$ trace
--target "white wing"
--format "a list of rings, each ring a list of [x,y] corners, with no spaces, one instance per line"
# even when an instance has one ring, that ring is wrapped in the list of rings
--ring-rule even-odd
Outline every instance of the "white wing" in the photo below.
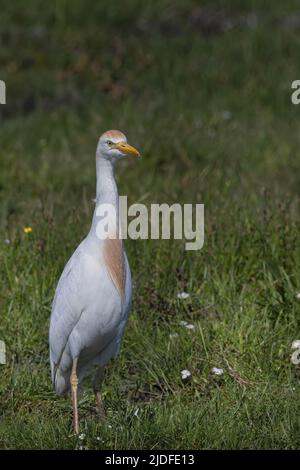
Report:
[[[67,345],[69,337],[74,328],[79,320],[84,308],[84,303],[81,295],[80,282],[81,263],[82,261],[84,240],[75,251],[63,270],[57,286],[52,306],[52,312],[50,322],[49,338],[50,348],[50,358],[52,373],[52,380],[54,381],[55,372],[60,363],[61,358]]]

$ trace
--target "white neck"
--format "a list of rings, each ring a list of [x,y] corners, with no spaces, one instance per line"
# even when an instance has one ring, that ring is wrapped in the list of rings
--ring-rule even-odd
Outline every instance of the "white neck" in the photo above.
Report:
[[[106,203],[116,204],[118,199],[118,193],[114,175],[114,163],[111,161],[101,157],[97,157],[96,162],[96,176],[97,180],[96,191],[96,198],[97,202]]]
[[[96,156],[96,176],[97,180],[96,189],[96,205],[91,226],[90,235],[96,236],[96,227],[97,223],[100,219],[100,217],[96,215],[97,209],[100,204],[108,204],[112,205],[115,209],[116,213],[116,220],[119,221],[119,211],[118,192],[115,180],[114,173],[114,163],[100,156]]]

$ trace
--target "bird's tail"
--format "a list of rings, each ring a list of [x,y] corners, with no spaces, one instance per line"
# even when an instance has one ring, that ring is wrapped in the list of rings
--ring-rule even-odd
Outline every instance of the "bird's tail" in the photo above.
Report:
[[[63,395],[67,393],[70,389],[70,381],[69,376],[70,374],[65,373],[58,367],[55,372],[53,384],[55,391],[58,395]]]
[[[63,395],[67,393],[69,391],[70,387],[70,373],[68,370],[64,371],[56,364],[54,362],[50,351],[50,356],[51,374],[53,387],[55,392],[59,395]]]

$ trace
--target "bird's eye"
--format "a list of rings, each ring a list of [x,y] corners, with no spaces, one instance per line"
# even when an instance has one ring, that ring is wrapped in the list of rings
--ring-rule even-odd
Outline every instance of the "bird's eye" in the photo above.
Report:
[[[107,143],[110,147],[113,143],[112,141],[108,140]]]

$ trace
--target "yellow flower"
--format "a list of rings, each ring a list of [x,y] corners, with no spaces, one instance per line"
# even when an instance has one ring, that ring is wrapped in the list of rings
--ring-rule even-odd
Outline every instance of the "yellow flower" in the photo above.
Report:
[[[23,228],[24,233],[26,233],[27,234],[32,232],[32,227],[28,226]]]

